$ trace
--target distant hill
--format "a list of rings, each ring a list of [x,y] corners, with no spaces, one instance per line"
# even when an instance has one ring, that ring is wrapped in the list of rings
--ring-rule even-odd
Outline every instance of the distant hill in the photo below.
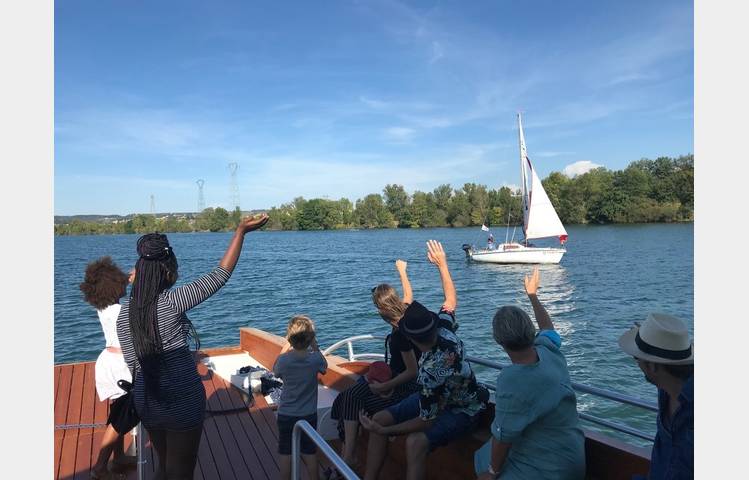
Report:
[[[131,220],[137,215],[143,215],[143,214],[114,215],[74,215],[70,216],[54,215],[54,225],[60,225],[68,224],[76,220],[84,222],[104,224],[119,223]],[[159,219],[175,218],[182,219],[192,219],[198,216],[198,212],[169,212],[167,213],[154,213],[155,217]],[[242,211],[242,215],[253,215],[258,213],[268,211],[264,209],[258,210]]]

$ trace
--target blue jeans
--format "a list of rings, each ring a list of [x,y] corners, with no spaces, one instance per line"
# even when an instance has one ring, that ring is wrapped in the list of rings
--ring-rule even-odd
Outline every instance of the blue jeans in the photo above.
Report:
[[[440,446],[446,445],[451,441],[466,433],[474,429],[478,421],[478,415],[472,417],[464,413],[459,413],[447,409],[439,411],[433,424],[427,430],[423,431],[429,442],[429,452]],[[387,408],[394,420],[395,425],[417,417],[420,413],[419,393],[413,393],[397,404]]]

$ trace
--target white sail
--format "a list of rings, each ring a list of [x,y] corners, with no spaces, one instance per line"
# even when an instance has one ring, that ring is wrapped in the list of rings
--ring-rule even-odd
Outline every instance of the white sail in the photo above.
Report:
[[[532,178],[531,187],[529,194],[529,206],[527,218],[525,226],[525,233],[526,239],[534,239],[552,237],[560,237],[560,240],[566,240],[567,233],[546,193],[540,180],[532,166],[530,160],[526,157],[528,168]]]
[[[527,154],[522,126],[521,116],[518,112],[518,121],[521,163],[521,173],[524,219],[524,231],[526,240],[553,237],[559,237],[562,243],[566,241],[567,233],[546,193],[540,180]]]

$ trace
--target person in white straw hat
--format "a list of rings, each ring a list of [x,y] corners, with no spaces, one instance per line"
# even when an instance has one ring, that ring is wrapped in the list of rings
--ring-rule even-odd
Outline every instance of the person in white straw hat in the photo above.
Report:
[[[647,478],[651,480],[664,479],[690,479],[694,477],[693,460],[694,441],[693,384],[694,345],[684,322],[673,316],[661,313],[650,313],[644,322],[633,327],[619,338],[619,344],[622,350],[635,358],[647,381],[658,387],[658,404],[657,431],[652,451],[650,470]]]

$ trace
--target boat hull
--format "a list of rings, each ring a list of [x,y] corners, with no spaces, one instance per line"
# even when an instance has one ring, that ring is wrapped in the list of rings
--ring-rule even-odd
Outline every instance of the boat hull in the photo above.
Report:
[[[518,244],[501,244],[495,249],[490,250],[486,249],[478,250],[471,249],[467,250],[468,256],[474,261],[486,263],[513,264],[558,264],[566,251],[564,248],[550,248],[528,247]]]

